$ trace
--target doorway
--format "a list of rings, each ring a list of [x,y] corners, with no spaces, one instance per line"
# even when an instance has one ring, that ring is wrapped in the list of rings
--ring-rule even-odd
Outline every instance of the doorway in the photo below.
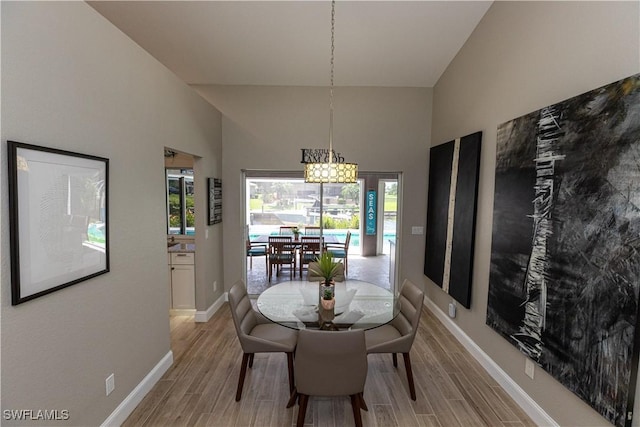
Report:
[[[195,209],[196,199],[203,196],[196,193],[194,184],[195,178],[195,159],[192,155],[179,152],[171,148],[165,147],[164,154],[166,205],[167,260],[169,292],[168,308],[171,316],[187,316],[191,322],[195,313],[195,255],[194,251],[195,235]]]
[[[381,174],[361,173],[356,184],[322,184],[305,183],[301,172],[244,171],[245,240],[248,249],[254,240],[264,240],[265,235],[279,234],[281,226],[296,226],[303,235],[306,227],[317,227],[320,223],[320,206],[322,204],[323,234],[335,236],[338,241],[344,242],[348,231],[351,235],[348,253],[349,277],[353,279],[365,280],[388,289],[394,289],[395,278],[390,279],[389,275],[391,254],[396,248],[395,242],[398,228],[398,205],[397,201],[398,183],[398,174]],[[249,256],[247,251],[245,267],[245,280],[249,295],[258,295],[271,284],[291,280],[288,272],[280,276],[274,276],[269,284],[267,256]],[[372,185],[380,195],[376,209],[382,214],[377,216],[376,229],[373,235],[365,235],[365,189]],[[362,253],[366,244],[368,249],[373,244],[373,256]],[[301,280],[299,273],[294,280]],[[306,281],[306,272],[301,279]]]

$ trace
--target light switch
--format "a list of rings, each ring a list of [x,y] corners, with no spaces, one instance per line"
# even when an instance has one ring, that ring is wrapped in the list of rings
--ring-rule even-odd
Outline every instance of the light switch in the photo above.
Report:
[[[114,374],[112,373],[107,377],[105,381],[106,389],[106,395],[108,395],[112,393],[115,388],[115,383]]]
[[[422,235],[424,232],[424,227],[420,226],[412,226],[412,234],[415,235]]]

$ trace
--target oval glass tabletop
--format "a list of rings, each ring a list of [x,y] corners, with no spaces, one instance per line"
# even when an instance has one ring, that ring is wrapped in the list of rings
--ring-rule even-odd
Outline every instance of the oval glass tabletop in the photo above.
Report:
[[[388,323],[399,313],[400,307],[399,297],[387,290],[371,283],[355,280],[335,283],[335,302],[332,326],[339,329],[371,329]],[[291,281],[278,284],[272,286],[259,295],[257,302],[257,308],[267,319],[284,326],[296,329],[315,328],[320,328],[318,308],[320,293],[319,282],[297,281]]]

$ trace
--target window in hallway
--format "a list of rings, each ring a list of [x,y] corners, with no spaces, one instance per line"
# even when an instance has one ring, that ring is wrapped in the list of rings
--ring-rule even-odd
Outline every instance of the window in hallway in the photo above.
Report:
[[[166,169],[167,215],[167,234],[176,235],[195,235],[194,190],[193,178],[194,174],[192,169]]]

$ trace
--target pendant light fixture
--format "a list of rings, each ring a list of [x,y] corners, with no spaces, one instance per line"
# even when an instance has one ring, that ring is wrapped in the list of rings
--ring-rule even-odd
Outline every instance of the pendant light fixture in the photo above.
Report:
[[[321,163],[306,163],[305,168],[305,182],[310,183],[353,183],[357,182],[358,165],[354,163],[350,163],[338,162],[333,149],[333,98],[334,76],[334,44],[335,22],[335,0],[332,0],[331,7],[331,49],[330,72],[329,113],[329,150],[326,157],[327,162]]]

